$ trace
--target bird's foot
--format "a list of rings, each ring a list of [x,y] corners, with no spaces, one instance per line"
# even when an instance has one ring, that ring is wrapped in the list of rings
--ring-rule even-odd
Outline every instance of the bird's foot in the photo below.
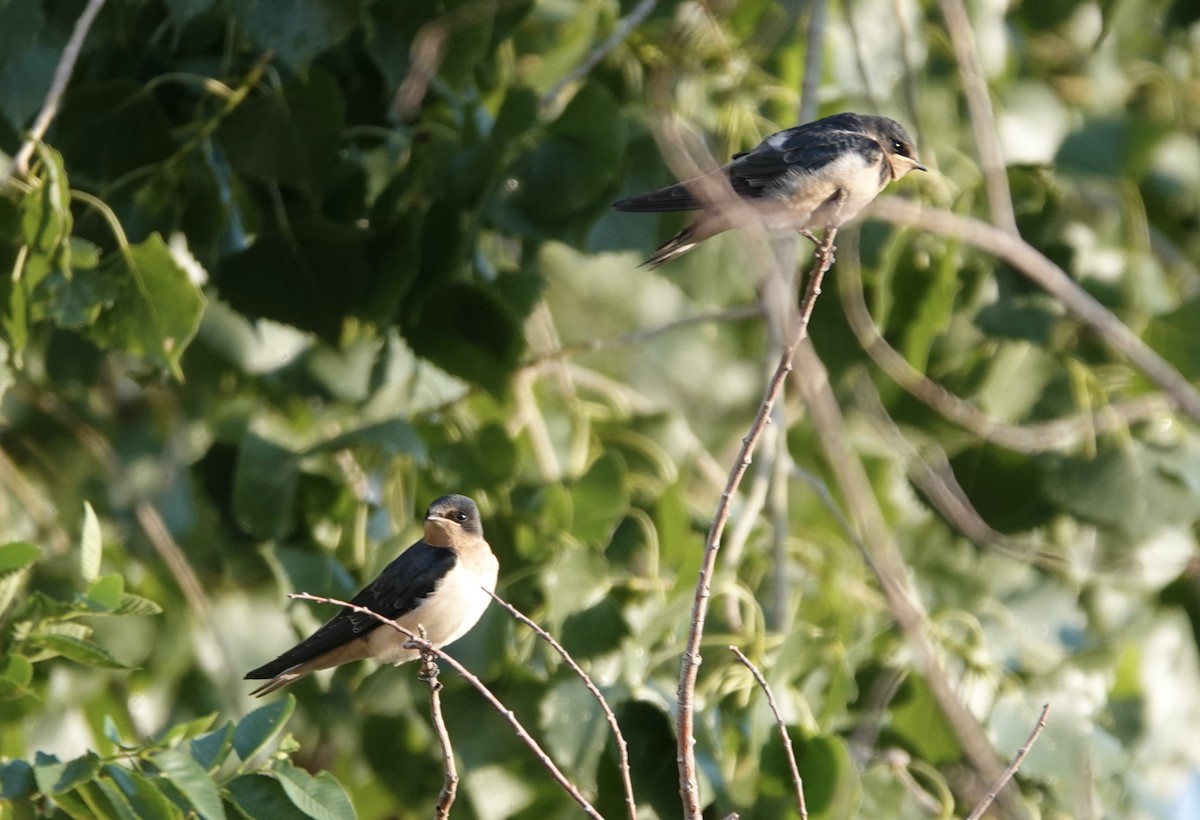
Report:
[[[811,230],[807,228],[800,228],[797,233],[809,240],[815,245],[820,245],[821,240],[819,240]]]

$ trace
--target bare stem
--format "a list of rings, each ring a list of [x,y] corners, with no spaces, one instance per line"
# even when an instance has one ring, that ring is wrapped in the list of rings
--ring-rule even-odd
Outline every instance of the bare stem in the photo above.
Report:
[[[420,657],[421,666],[417,676],[428,684],[431,718],[438,737],[443,759],[444,781],[435,809],[435,817],[439,820],[448,820],[451,808],[456,796],[459,779],[450,738],[444,722],[440,700],[440,692],[442,688],[439,678],[440,671],[434,653],[422,650]],[[422,640],[427,638],[424,626],[417,626]]]
[[[453,669],[478,691],[512,728],[518,738],[525,743],[550,773],[552,777],[581,807],[588,816],[597,820],[603,820],[602,816],[567,778],[520,722],[512,711],[505,706],[479,679],[459,662],[440,648],[390,619],[367,608],[337,599],[301,592],[288,595],[293,599],[335,605],[373,617],[382,624],[394,629],[409,638],[409,642],[414,648],[435,656]]]
[[[784,748],[797,796],[797,810],[802,820],[807,820],[808,815],[803,788],[803,783],[799,772],[790,738],[771,689],[762,673],[737,646],[731,644],[729,648],[738,659],[742,663],[747,667],[765,694],[769,707],[774,715]]]
[[[618,23],[612,34],[592,50],[576,68],[571,71],[542,96],[541,104],[544,109],[553,107],[562,91],[568,86],[581,79],[630,34],[650,13],[656,5],[657,0],[641,0],[635,8],[623,19]]]
[[[581,679],[588,690],[597,700],[613,733],[618,752],[620,773],[630,820],[636,820],[636,805],[633,793],[627,743],[610,706],[600,690],[560,643],[543,628],[512,605],[493,592],[488,591],[489,595],[519,621],[527,626],[552,647]]]
[[[26,175],[36,143],[42,140],[56,115],[82,49],[86,36],[104,4],[105,0],[90,0],[76,22],[70,37],[57,64],[50,88],[26,140],[21,145],[4,175],[5,179],[17,175]]]
[[[1011,763],[1005,770],[1000,777],[990,788],[986,796],[972,811],[966,820],[978,820],[995,799],[1000,791],[1016,773],[1024,759],[1027,755],[1045,727],[1050,709],[1050,704],[1046,703],[1043,707],[1038,721],[1025,743],[1019,750]]]
[[[723,532],[730,515],[732,499],[752,460],[752,454],[769,420],[773,407],[790,372],[797,347],[807,336],[808,324],[821,289],[821,280],[833,263],[836,229],[829,227],[815,253],[813,266],[792,341],[783,348],[778,365],[769,381],[757,414],[743,442],[722,494],[707,537],[691,613],[689,633],[682,659],[680,678],[677,695],[679,710],[677,722],[677,759],[680,775],[680,788],[686,820],[694,820],[701,816],[694,746],[694,692],[701,658],[700,647],[711,591],[711,582]]]

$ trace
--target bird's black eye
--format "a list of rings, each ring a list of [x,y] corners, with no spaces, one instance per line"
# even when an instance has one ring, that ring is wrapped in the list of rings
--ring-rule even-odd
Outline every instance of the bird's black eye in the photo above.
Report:
[[[469,519],[468,513],[461,511],[456,511],[453,516],[456,521],[460,523],[466,523]]]
[[[909,151],[907,146],[899,140],[893,140],[893,148],[895,153],[905,157],[909,156]]]

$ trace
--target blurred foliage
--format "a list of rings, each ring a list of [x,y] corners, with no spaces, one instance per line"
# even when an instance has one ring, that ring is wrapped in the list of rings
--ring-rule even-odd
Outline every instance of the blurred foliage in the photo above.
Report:
[[[760,285],[741,236],[723,236],[658,272],[634,267],[680,220],[611,212],[610,201],[673,180],[653,132],[664,109],[722,158],[795,121],[806,59],[818,56],[820,113],[879,110],[909,125],[933,174],[897,186],[931,204],[986,217],[986,196],[952,49],[936,4],[861,0],[829,7],[820,56],[806,53],[812,3],[663,1],[585,76],[559,85],[636,5],[632,0],[439,0],[432,2],[108,0],[88,36],[60,111],[26,175],[0,188],[0,338],[3,342],[0,588],[0,817],[351,816],[429,817],[441,782],[440,759],[415,673],[359,664],[304,680],[255,712],[240,678],[329,615],[283,598],[293,589],[346,597],[416,537],[423,506],[445,491],[474,495],[502,567],[500,592],[559,636],[607,694],[630,741],[634,783],[644,817],[679,815],[673,711],[678,667],[704,534],[774,354],[760,318],[720,311],[756,304]],[[1037,817],[1168,817],[1200,765],[1199,441],[1193,423],[1164,415],[1099,433],[1081,421],[1068,442],[1017,453],[971,436],[901,391],[862,351],[830,286],[811,328],[895,539],[924,598],[942,660],[1003,757],[1020,747],[1045,701],[1055,712],[1014,787]],[[698,690],[698,757],[709,816],[787,817],[791,785],[773,721],[751,677],[723,648],[735,641],[763,668],[783,707],[815,818],[924,817],[969,810],[963,756],[842,521],[848,516],[797,398],[788,396],[786,446],[800,471],[762,512],[750,487],[780,474],[762,453],[733,509],[745,548],[722,553]],[[970,7],[1021,231],[1192,380],[1200,362],[1200,20],[1187,1],[1049,2]],[[911,365],[992,418],[1022,426],[1084,411],[1119,416],[1122,401],[1151,391],[1149,383],[1016,272],[954,242],[868,223],[843,235],[839,257],[861,259],[866,302],[885,337]],[[622,814],[614,747],[578,681],[542,643],[494,609],[454,650],[534,732],[607,817]],[[443,699],[463,778],[454,817],[577,817],[578,809],[470,687],[448,675]],[[83,1],[0,0],[0,151],[13,155],[42,102]],[[992,527],[1024,545],[1016,552],[968,542],[907,479],[908,457],[875,432],[864,379],[913,446],[944,452],[965,496]],[[712,311],[718,318],[620,340],[619,335]],[[266,759],[258,751],[286,721],[292,738]]]

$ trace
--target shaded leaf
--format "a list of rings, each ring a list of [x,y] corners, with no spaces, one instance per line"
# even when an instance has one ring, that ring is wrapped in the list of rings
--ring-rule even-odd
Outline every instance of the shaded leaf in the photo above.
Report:
[[[261,750],[266,744],[282,727],[290,716],[295,707],[295,697],[288,695],[283,698],[267,704],[253,711],[238,722],[233,737],[234,748],[242,761],[247,761]]]
[[[282,783],[276,778],[261,774],[247,774],[233,779],[226,787],[232,803],[251,820],[305,820],[309,816],[298,809],[285,792]]]
[[[317,820],[340,820],[357,817],[354,808],[348,796],[337,781],[327,772],[322,772],[315,777],[285,761],[278,761],[272,768],[289,800],[306,815]]]
[[[59,795],[68,791],[93,778],[100,769],[101,762],[98,756],[90,752],[83,756],[66,762],[59,761],[56,757],[38,751],[34,765],[34,773],[39,791],[48,795]]]
[[[169,749],[153,755],[150,760],[161,770],[164,777],[183,794],[204,820],[223,820],[225,814],[218,789],[216,785],[202,766],[189,756],[177,750]]]
[[[143,775],[139,772],[129,770],[114,764],[105,764],[103,773],[111,779],[125,796],[140,818],[147,820],[172,820],[183,816],[182,810],[172,802],[158,787],[154,780]]]
[[[201,767],[209,771],[213,771],[222,764],[233,747],[234,722],[228,721],[220,727],[191,740],[189,746],[191,755]]]
[[[295,495],[299,480],[299,456],[295,452],[272,442],[252,431],[247,431],[239,451],[233,482],[233,507],[240,525],[250,532],[265,537],[283,537],[293,526]]]

